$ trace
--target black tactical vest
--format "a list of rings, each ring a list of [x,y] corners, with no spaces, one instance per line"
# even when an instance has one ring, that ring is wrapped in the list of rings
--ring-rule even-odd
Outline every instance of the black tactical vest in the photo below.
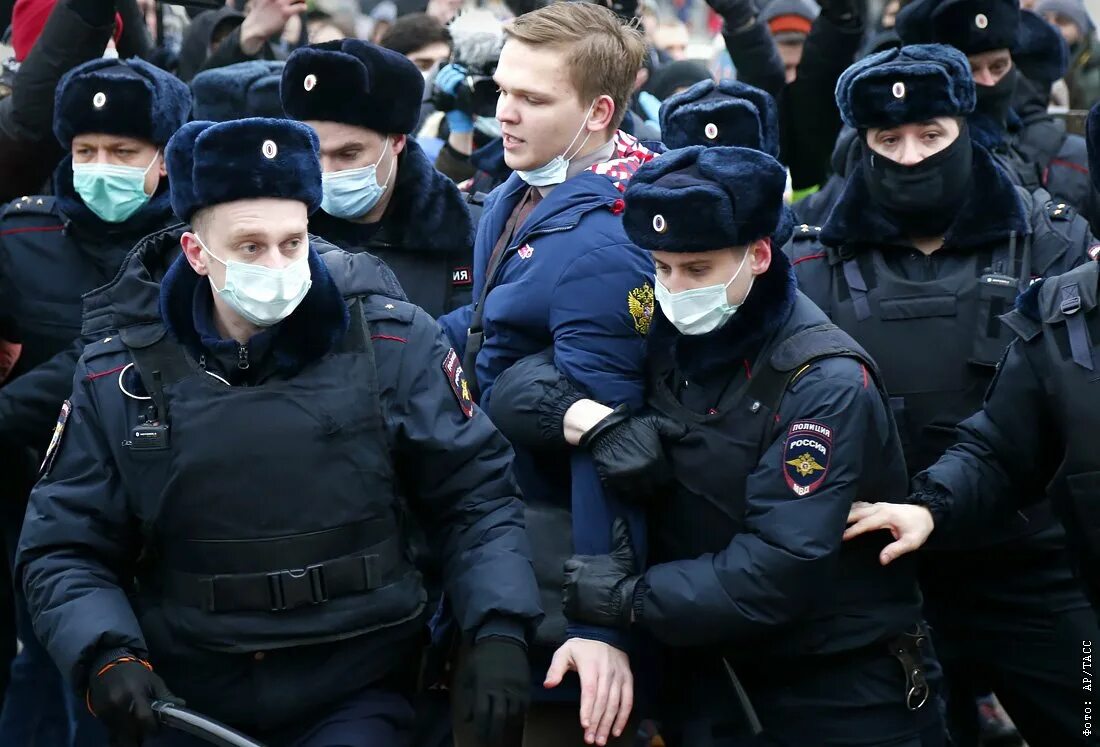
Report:
[[[915,474],[934,462],[954,441],[956,424],[978,410],[996,366],[1013,334],[999,322],[999,316],[1012,309],[1016,296],[1036,277],[1063,263],[1069,242],[1052,229],[1019,238],[1014,236],[992,248],[967,255],[947,273],[933,279],[909,280],[892,269],[880,248],[855,251],[850,247],[823,247],[825,261],[795,264],[800,284],[839,327],[857,339],[878,363],[901,434],[909,473]]]
[[[748,380],[739,387],[728,387],[706,415],[683,406],[669,383],[673,372],[671,356],[651,357],[647,405],[690,427],[685,438],[665,446],[676,484],[676,494],[649,513],[652,563],[668,562],[722,551],[736,534],[745,531],[746,481],[778,434],[776,419],[787,387],[814,361],[836,356],[856,358],[874,374],[876,366],[861,346],[830,322],[800,291],[790,318],[763,346]],[[919,618],[920,597],[909,566],[881,568],[877,559],[882,542],[846,543],[839,559],[837,595],[794,630],[777,631],[766,647],[767,655],[794,656],[852,650],[896,634]],[[867,496],[905,489],[904,466],[899,457],[894,465],[877,465],[866,470],[861,488]],[[737,661],[752,657],[752,653],[741,650],[729,654]],[[866,612],[874,604],[875,616]]]
[[[1096,430],[1100,420],[1100,302],[1098,296],[1099,264],[1090,262],[1063,275],[1047,279],[1039,291],[1038,305],[1041,321],[1036,321],[1015,310],[1003,317],[1004,323],[1029,345],[1027,353],[1046,392],[1045,405],[1052,409],[1065,454],[1048,492],[1061,509],[1060,513],[1083,577],[1095,603],[1100,600],[1100,451],[1096,447]]]
[[[384,429],[374,354],[359,302],[350,307],[352,324],[341,348],[306,366],[292,378],[249,387],[231,387],[207,372],[161,326],[125,328],[120,335],[132,352],[142,385],[149,394],[147,415],[136,421],[120,472],[130,494],[143,497],[145,557],[138,574],[141,591],[135,603],[144,630],[169,630],[171,637],[200,648],[232,652],[289,647],[348,638],[408,621],[421,612],[425,598],[420,578],[408,560],[401,529],[390,452]]]
[[[807,278],[808,293],[819,299],[834,323],[859,341],[879,364],[902,441],[909,473],[913,475],[935,462],[955,441],[957,424],[980,409],[985,392],[1012,333],[1000,323],[999,316],[1012,309],[1016,296],[1039,276],[1064,259],[1068,243],[1054,230],[1018,238],[1014,236],[990,249],[966,254],[950,271],[932,279],[908,280],[890,267],[882,249],[872,248],[856,252],[850,247],[825,247],[828,278]],[[1050,521],[1048,504],[1041,504],[1010,518],[984,532],[981,541],[988,544],[1046,529]],[[800,282],[810,268],[797,268]]]

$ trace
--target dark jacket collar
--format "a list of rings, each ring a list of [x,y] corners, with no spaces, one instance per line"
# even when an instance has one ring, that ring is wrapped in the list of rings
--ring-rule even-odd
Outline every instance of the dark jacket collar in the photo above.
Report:
[[[73,188],[71,156],[65,156],[55,170],[54,179],[56,205],[65,218],[71,223],[70,227],[78,237],[101,243],[107,240],[129,239],[134,242],[147,235],[177,222],[170,204],[170,196],[167,180],[162,179],[155,194],[126,221],[111,223],[102,220],[88,208]]]
[[[434,252],[468,251],[473,245],[474,228],[462,194],[452,181],[436,170],[415,140],[408,138],[399,160],[393,195],[381,221],[375,224],[362,224],[334,217],[319,209],[310,219],[310,231],[346,249],[362,249],[374,244],[385,244],[411,251]]]
[[[671,353],[675,367],[682,375],[698,380],[734,366],[742,366],[744,360],[752,364],[763,345],[789,318],[795,303],[797,283],[793,268],[786,254],[773,245],[771,265],[765,273],[757,278],[743,305],[726,325],[708,334],[693,336],[682,335],[661,313],[656,312],[649,338],[649,343],[657,360],[668,362]]]
[[[187,226],[177,225],[141,239],[125,260],[115,278],[110,283],[84,296],[83,335],[127,330],[127,338],[144,345],[152,344],[164,334],[165,327],[193,350],[202,349],[202,340],[195,323],[194,302],[196,288],[205,281],[193,272],[181,255],[180,238]],[[407,300],[391,270],[373,255],[364,253],[353,255],[337,250],[319,237],[311,237],[310,266],[314,283],[302,303],[288,319],[275,327],[278,337],[272,339],[272,348],[278,348],[278,364],[294,368],[323,355],[338,343],[348,325],[346,299],[376,294],[400,301]]]
[[[339,344],[348,328],[349,320],[348,311],[342,295],[317,251],[310,247],[308,261],[313,282],[301,304],[286,319],[253,337],[249,342],[251,365],[262,366],[264,354],[272,355],[275,369],[285,373],[292,373],[329,352]],[[210,303],[212,289],[207,279],[196,274],[181,254],[169,269],[161,283],[159,298],[160,313],[168,332],[197,356],[209,353],[223,362],[227,353],[235,361],[238,347],[235,341],[222,339],[214,328]]]
[[[973,182],[971,190],[954,221],[946,232],[944,246],[957,249],[971,249],[1006,238],[1014,231],[1020,236],[1031,233],[1030,225],[1025,208],[1012,182],[994,162],[989,153],[981,145],[975,144],[973,158]],[[890,244],[908,245],[909,240],[871,198],[862,174],[862,163],[857,162],[849,174],[842,195],[834,207],[821,231],[821,242],[832,247],[872,248]]]

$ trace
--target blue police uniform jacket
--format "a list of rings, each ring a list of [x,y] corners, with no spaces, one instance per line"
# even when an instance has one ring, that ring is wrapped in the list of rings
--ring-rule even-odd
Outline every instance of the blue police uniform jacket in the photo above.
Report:
[[[167,183],[163,183],[147,203],[125,222],[107,224],[90,211],[73,189],[71,158],[66,156],[55,171],[56,196],[28,196],[13,201],[0,211],[0,338],[23,345],[20,357],[0,392],[0,416],[5,434],[21,445],[44,448],[59,407],[69,391],[82,344],[74,344],[81,332],[81,295],[112,281],[125,256],[142,237],[178,222],[169,204]]]
[[[333,705],[364,686],[406,673],[421,647],[425,593],[410,560],[395,486],[400,483],[444,560],[446,585],[460,628],[468,635],[528,636],[541,616],[508,443],[471,403],[447,339],[428,315],[406,301],[391,273],[373,255],[309,251],[312,286],[295,313],[243,344],[214,340],[209,285],[177,257],[181,227],[147,237],[127,259],[116,281],[86,298],[86,325],[117,331],[85,349],[31,503],[16,562],[37,633],[68,680],[81,689],[96,667],[126,651],[149,660],[174,692],[202,711],[247,730],[267,731]],[[148,442],[150,422],[168,427],[160,442]]]

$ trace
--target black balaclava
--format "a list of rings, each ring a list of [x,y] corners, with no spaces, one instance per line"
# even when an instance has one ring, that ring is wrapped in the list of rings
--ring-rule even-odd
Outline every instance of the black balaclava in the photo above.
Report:
[[[945,149],[912,166],[904,166],[874,152],[866,141],[865,133],[861,133],[862,163],[863,177],[872,199],[908,237],[926,237],[942,235],[955,219],[969,190],[972,177],[973,147],[967,126],[963,120],[957,139]]]
[[[1007,125],[1009,112],[1017,87],[1019,76],[1018,69],[1014,66],[993,86],[976,85],[977,101],[975,112],[985,115],[1003,127]]]

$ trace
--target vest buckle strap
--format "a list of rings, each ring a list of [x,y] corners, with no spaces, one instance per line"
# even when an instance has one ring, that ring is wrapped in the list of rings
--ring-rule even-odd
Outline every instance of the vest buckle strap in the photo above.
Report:
[[[328,596],[325,588],[323,564],[315,564],[304,569],[284,570],[266,574],[271,602],[271,612],[283,611],[311,604],[315,605],[328,601]]]
[[[856,316],[858,321],[864,321],[872,317],[867,296],[868,286],[856,259],[846,259],[843,263],[843,274],[850,291]]]
[[[1067,316],[1074,314],[1080,310],[1081,306],[1081,300],[1079,290],[1077,284],[1073,284],[1061,288],[1062,294],[1062,300],[1060,306],[1061,313]]]
[[[286,569],[268,572],[204,575],[166,569],[163,579],[165,596],[178,604],[197,607],[208,613],[244,612],[281,612],[301,607],[319,605],[340,597],[373,591],[395,581],[405,567],[405,562],[398,542],[392,537],[382,543],[350,555],[296,569]]]

